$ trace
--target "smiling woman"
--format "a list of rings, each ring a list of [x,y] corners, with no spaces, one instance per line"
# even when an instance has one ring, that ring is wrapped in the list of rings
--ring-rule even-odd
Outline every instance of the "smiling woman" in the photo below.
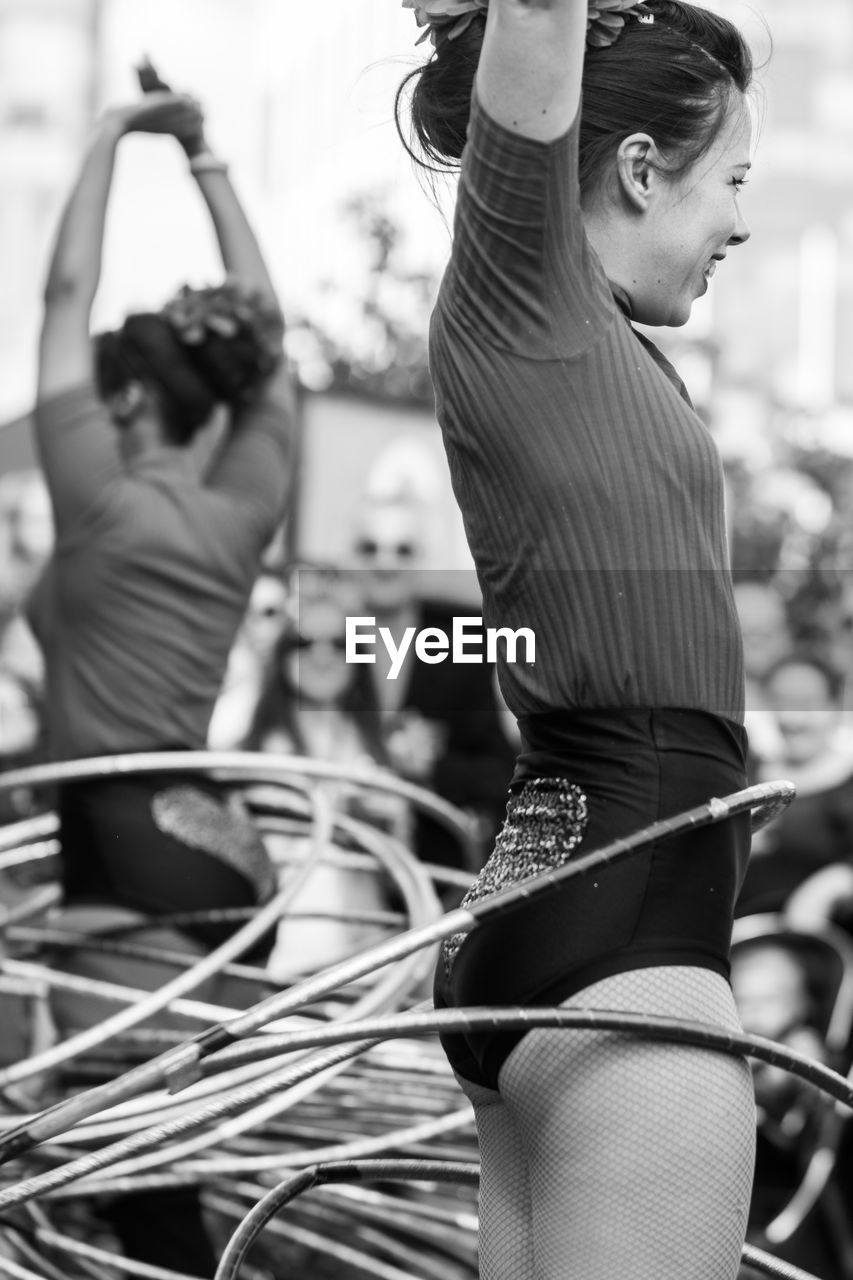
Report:
[[[694,301],[705,293],[717,263],[725,258],[729,248],[745,243],[751,234],[739,207],[738,197],[750,164],[751,121],[746,102],[740,94],[731,99],[719,130],[707,152],[685,172],[671,175],[652,136],[639,131],[622,141],[615,156],[620,198],[616,203],[596,201],[585,216],[585,231],[611,282],[622,285],[630,298],[634,319],[643,324],[678,326],[687,323]]]
[[[682,0],[406,0],[433,41],[434,53],[404,84],[411,92],[412,153],[427,168],[461,168],[453,246],[431,325],[430,367],[451,474],[482,589],[485,624],[536,633],[536,664],[497,662],[503,697],[518,719],[521,741],[505,826],[467,901],[471,902],[648,823],[745,785],[743,651],[728,569],[721,460],[674,367],[632,323],[682,325],[721,260],[750,236],[737,201],[750,161],[750,53],[732,24]],[[538,1030],[446,1036],[444,1047],[476,1110],[482,1162],[480,1267],[483,1280],[583,1279],[734,1280],[749,1202],[754,1126],[751,1081],[744,1063],[604,1036]],[[727,976],[733,909],[749,849],[748,825],[736,817],[714,831],[660,844],[634,863],[571,884],[444,949],[435,973],[439,1007],[560,1002],[738,1024]]]

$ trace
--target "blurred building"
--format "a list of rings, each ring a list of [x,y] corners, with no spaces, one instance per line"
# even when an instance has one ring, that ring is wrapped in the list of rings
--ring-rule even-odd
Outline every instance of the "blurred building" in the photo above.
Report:
[[[135,92],[133,64],[146,51],[176,87],[190,86],[209,108],[210,137],[231,168],[256,223],[286,304],[335,307],[336,289],[358,286],[358,256],[342,211],[348,196],[376,191],[409,230],[413,253],[436,265],[447,255],[448,227],[424,194],[399,144],[393,122],[393,89],[425,48],[415,49],[414,17],[395,0],[326,0],[317,6],[284,0],[0,0],[0,353],[0,420],[23,413],[31,402],[41,285],[53,227],[96,111]],[[848,0],[825,0],[818,11],[799,0],[760,0],[760,18],[747,0],[714,0],[715,7],[741,21],[760,50],[773,41],[772,58],[759,76],[762,121],[753,174],[742,201],[754,238],[725,263],[689,325],[666,339],[698,401],[733,448],[766,425],[772,399],[834,420],[842,435],[853,401],[853,362],[843,357],[853,344],[853,4]],[[177,151],[158,140],[133,138],[123,145],[111,210],[97,323],[111,323],[125,307],[155,304],[183,279],[206,279],[216,270],[212,238]]]
[[[27,407],[34,375],[40,281],[59,199],[68,185],[92,116],[97,40],[97,0],[0,0],[0,280],[0,359],[4,376],[0,379],[0,422]]]

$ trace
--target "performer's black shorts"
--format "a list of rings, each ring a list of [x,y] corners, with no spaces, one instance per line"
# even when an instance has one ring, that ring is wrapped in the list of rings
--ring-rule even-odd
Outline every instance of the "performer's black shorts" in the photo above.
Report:
[[[649,966],[688,965],[711,969],[727,978],[734,904],[747,867],[751,817],[746,813],[659,842],[615,865],[566,883],[444,944],[437,964],[434,994],[437,1008],[491,1005],[553,1005],[609,975]],[[465,900],[469,902],[540,871],[552,869],[652,823],[745,787],[746,733],[740,725],[704,712],[641,709],[550,714],[521,720],[523,747],[510,794],[506,820],[493,852]],[[441,1040],[453,1068],[465,1079],[496,1089],[499,1069],[524,1030],[446,1035]]]
[[[62,785],[59,795],[61,862],[64,899],[69,904],[115,903],[155,917],[257,906],[274,892],[274,873],[266,850],[248,815],[229,805],[223,789],[214,781],[203,776],[164,773],[106,777]],[[239,922],[201,922],[182,925],[183,930],[209,947],[218,945],[239,927]]]

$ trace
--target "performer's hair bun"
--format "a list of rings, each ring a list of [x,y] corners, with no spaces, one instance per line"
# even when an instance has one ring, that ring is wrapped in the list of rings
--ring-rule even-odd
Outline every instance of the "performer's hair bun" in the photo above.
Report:
[[[129,314],[120,329],[99,335],[96,341],[96,380],[101,397],[109,398],[133,380],[141,381],[157,398],[169,436],[177,443],[185,443],[210,416],[216,404],[234,404],[244,399],[271,373],[281,356],[283,327],[280,310],[261,295],[231,280],[213,288],[195,289],[185,286],[160,312]]]
[[[583,69],[579,172],[582,197],[589,199],[605,190],[620,141],[635,131],[650,132],[667,161],[668,174],[684,172],[711,147],[726,118],[733,94],[748,92],[754,70],[750,51],[736,27],[730,21],[686,0],[645,0],[642,14],[625,22],[617,39],[601,47],[588,48]],[[481,53],[485,24],[483,13],[476,13],[467,27],[453,38],[449,28],[436,28],[432,57],[406,75],[397,92],[396,114],[401,140],[417,163],[427,170],[438,171],[457,168],[467,135],[475,76]]]

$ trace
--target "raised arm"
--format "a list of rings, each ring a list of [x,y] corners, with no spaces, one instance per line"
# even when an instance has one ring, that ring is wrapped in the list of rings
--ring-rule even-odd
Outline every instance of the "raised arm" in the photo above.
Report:
[[[101,121],[63,212],[48,272],[44,295],[44,313],[39,352],[37,394],[41,401],[82,382],[89,376],[91,368],[89,316],[100,278],[102,247],[107,205],[113,174],[116,148],[124,130],[120,113],[112,110]]]
[[[189,160],[190,171],[196,179],[202,196],[210,213],[224,266],[227,273],[238,278],[242,284],[265,295],[267,300],[277,305],[275,290],[255,235],[229,178],[227,164],[215,156],[208,145],[203,125],[200,121],[189,126],[177,136]],[[147,94],[170,89],[146,55],[137,69],[141,88]]]
[[[280,310],[280,305],[267,265],[255,234],[229,176],[227,164],[212,153],[203,137],[192,133],[182,140],[189,157],[189,166],[209,211],[226,273],[236,278],[245,286],[258,292],[272,305]],[[294,406],[292,382],[283,357],[259,394],[262,400],[278,409],[288,437],[292,427]],[[220,481],[226,468],[220,467]]]
[[[262,293],[272,302],[277,303],[276,293],[265,261],[256,237],[229,177],[227,165],[216,157],[205,145],[190,157],[189,166],[210,213],[224,266],[227,273],[236,277],[245,285]]]
[[[40,341],[37,394],[41,402],[88,379],[91,375],[90,314],[100,277],[105,220],[117,146],[124,134],[133,131],[172,133],[189,128],[199,117],[198,106],[189,98],[169,93],[156,93],[131,106],[112,109],[102,117],[61,217],[44,290],[44,316]]]
[[[280,511],[282,499],[282,459],[289,474],[296,413],[293,383],[283,355],[256,395],[247,405],[239,406],[231,423],[241,429],[231,433],[208,477],[209,485],[245,495],[253,493],[260,507],[267,492],[273,508]],[[189,158],[189,167],[210,214],[226,273],[259,295],[280,314],[283,340],[284,322],[276,290],[256,236],[231,180],[226,163],[211,152],[203,133],[191,129],[180,140]]]
[[[587,0],[490,0],[487,11],[486,30],[476,80],[477,93],[486,111],[496,122],[521,135],[546,142],[561,136],[571,125],[579,108],[587,23]]]

